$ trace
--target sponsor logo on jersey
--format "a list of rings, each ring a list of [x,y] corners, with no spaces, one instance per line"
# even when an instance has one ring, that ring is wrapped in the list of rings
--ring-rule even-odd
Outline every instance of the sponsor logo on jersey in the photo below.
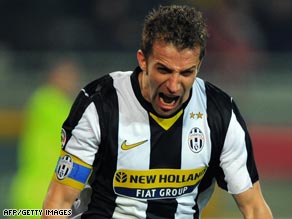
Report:
[[[190,148],[192,152],[197,153],[201,151],[204,146],[205,138],[203,133],[199,128],[195,127],[194,129],[193,127],[189,133],[188,138],[189,148]]]
[[[141,141],[136,143],[130,144],[125,143],[128,141],[126,140],[125,139],[121,145],[121,148],[124,150],[128,150],[139,146],[143,144],[149,140],[147,140]]]
[[[114,190],[116,194],[129,197],[143,199],[158,199],[173,198],[187,194],[192,192],[201,180],[203,177],[208,167],[202,167],[202,168],[186,170],[172,169],[161,169],[139,170],[134,170],[120,169],[115,172],[113,183]]]
[[[66,132],[64,128],[62,128],[61,133],[61,142],[62,148],[64,148],[66,141]]]
[[[59,159],[58,165],[56,169],[56,174],[58,179],[61,180],[65,179],[70,173],[73,167],[73,160],[71,156],[67,154],[68,155],[65,155]]]

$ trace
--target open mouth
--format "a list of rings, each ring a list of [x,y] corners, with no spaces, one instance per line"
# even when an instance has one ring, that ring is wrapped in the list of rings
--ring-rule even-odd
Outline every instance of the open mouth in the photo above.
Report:
[[[162,93],[159,93],[159,99],[161,102],[163,104],[167,106],[174,106],[179,98],[179,96],[168,96]]]

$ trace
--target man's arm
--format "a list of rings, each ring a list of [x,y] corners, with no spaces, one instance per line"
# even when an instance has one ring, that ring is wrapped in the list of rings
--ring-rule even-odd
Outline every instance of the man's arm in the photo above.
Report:
[[[76,199],[78,196],[80,192],[81,191],[77,189],[60,183],[56,181],[52,180],[48,190],[48,192],[43,205],[43,212],[42,219],[53,218],[55,219],[68,218],[67,216],[46,216],[45,214],[45,210],[48,209],[71,209],[73,203]]]
[[[260,184],[257,180],[257,182],[253,184],[253,187],[242,193],[234,195],[233,196],[240,210],[244,217],[244,219],[271,219],[273,218],[272,213],[269,207],[265,201],[262,194]]]

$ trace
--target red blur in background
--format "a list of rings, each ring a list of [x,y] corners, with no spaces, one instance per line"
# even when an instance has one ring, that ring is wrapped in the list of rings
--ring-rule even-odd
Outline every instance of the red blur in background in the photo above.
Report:
[[[254,153],[256,161],[260,176],[267,178],[278,179],[292,179],[292,127],[284,127],[258,126],[254,126],[250,128],[250,132],[251,138],[253,142]]]

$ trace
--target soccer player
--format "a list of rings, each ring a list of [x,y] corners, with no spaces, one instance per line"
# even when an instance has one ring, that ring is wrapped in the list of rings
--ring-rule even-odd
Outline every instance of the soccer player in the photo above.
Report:
[[[138,67],[133,71],[123,72],[119,71],[108,74],[90,83],[81,90],[62,129],[62,151],[44,205],[44,209],[70,209],[83,187],[88,183],[93,190],[85,212],[81,214],[83,219],[96,218],[102,219],[109,218],[125,219],[136,218],[199,218],[203,209],[207,204],[212,194],[215,182],[222,188],[232,194],[244,218],[255,219],[271,219],[272,214],[262,195],[258,174],[253,155],[251,141],[244,121],[234,101],[230,96],[214,85],[197,77],[206,50],[207,28],[201,13],[193,7],[171,5],[173,6],[162,6],[150,12],[145,20],[142,36],[141,48],[137,53]]]
[[[25,108],[24,121],[22,130],[17,149],[18,155],[17,159],[18,165],[17,171],[12,180],[10,187],[10,207],[14,209],[41,209],[43,200],[44,200],[60,150],[56,145],[60,144],[59,129],[69,113],[72,102],[72,94],[77,91],[78,85],[80,78],[80,67],[75,61],[65,57],[60,57],[49,65],[47,69],[47,74],[42,84],[34,90],[27,103]],[[15,216],[16,219],[27,218],[27,216]],[[35,217],[31,216],[29,218],[40,218],[36,214]]]

